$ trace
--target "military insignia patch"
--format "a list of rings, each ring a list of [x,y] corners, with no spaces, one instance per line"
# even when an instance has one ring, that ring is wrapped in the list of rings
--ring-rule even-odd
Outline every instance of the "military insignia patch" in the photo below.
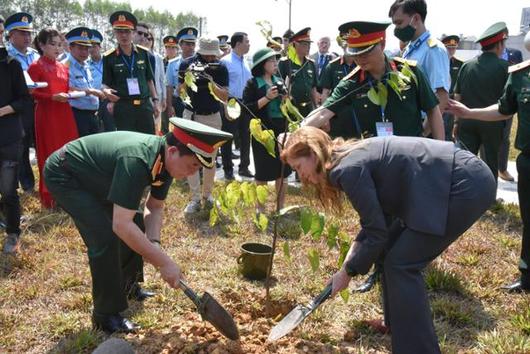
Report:
[[[353,28],[351,29],[350,29],[349,33],[349,37],[354,38],[359,38],[361,35],[358,30],[357,30]]]
[[[122,22],[126,21],[126,19],[124,15],[119,15],[118,20],[118,21]]]
[[[29,22],[28,17],[27,16],[23,16],[21,19],[21,22],[27,22],[25,23]]]

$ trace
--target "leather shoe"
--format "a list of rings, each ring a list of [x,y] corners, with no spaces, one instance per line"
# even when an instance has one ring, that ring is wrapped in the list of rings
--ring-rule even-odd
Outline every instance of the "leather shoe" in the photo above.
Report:
[[[506,290],[509,292],[530,292],[530,284],[527,284],[523,282],[520,280],[519,280],[514,283],[502,287],[502,289]]]
[[[124,333],[130,333],[134,332],[141,327],[118,314],[112,315],[98,315],[94,314],[92,318],[94,328],[101,330],[109,334],[117,332]]]
[[[362,293],[370,291],[374,286],[377,282],[379,277],[379,273],[376,269],[372,274],[369,275],[365,282],[355,289],[354,288],[354,292],[357,292]]]
[[[513,182],[514,181],[514,177],[506,170],[507,171],[500,171],[498,172],[498,176],[502,179],[509,182]]]
[[[249,168],[241,170],[240,171],[239,169],[238,174],[243,177],[253,178],[255,176],[250,172],[251,171],[247,169]]]
[[[128,298],[134,300],[139,301],[143,301],[150,297],[152,297],[156,294],[154,292],[146,290],[140,287],[139,283],[134,283],[128,292]]]

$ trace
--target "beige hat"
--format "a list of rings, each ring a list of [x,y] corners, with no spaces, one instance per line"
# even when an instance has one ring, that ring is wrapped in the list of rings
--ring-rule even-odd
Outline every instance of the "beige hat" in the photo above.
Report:
[[[211,38],[201,37],[199,40],[199,48],[197,51],[198,54],[203,55],[212,55],[217,56],[219,57],[223,55],[219,47],[219,40],[216,38]]]

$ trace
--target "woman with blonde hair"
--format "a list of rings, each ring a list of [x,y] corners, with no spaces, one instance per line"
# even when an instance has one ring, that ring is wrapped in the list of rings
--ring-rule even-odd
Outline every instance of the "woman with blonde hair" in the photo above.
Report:
[[[330,279],[332,286],[332,296],[347,287],[352,277],[359,274],[366,274],[377,258],[385,251],[382,279],[383,304],[385,317],[384,324],[378,324],[381,331],[392,332],[392,349],[394,353],[440,353],[433,324],[422,270],[472,225],[495,200],[496,184],[487,165],[470,152],[456,148],[453,143],[414,137],[381,137],[355,141],[332,140],[325,132],[315,127],[305,126],[294,132],[289,138],[281,155],[282,159],[298,172],[303,183],[313,187],[323,205],[336,211],[343,210],[343,193],[360,216],[361,229],[352,244],[342,268]]]

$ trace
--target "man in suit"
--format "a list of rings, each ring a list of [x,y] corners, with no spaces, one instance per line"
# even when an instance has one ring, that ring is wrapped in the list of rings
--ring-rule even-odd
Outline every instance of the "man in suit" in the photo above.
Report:
[[[330,37],[324,36],[317,41],[318,51],[314,53],[309,56],[314,62],[316,67],[317,73],[317,90],[319,94],[319,99],[317,103],[320,105],[322,100],[321,99],[322,90],[321,83],[322,76],[328,64],[338,56],[334,53],[329,52],[330,44]]]

